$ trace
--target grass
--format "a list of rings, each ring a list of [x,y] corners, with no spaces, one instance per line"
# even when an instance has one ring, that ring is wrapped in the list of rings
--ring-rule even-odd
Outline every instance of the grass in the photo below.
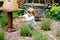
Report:
[[[42,21],[41,25],[40,25],[42,30],[50,30],[51,29],[51,25],[49,21],[43,20],[45,21]]]
[[[48,40],[48,35],[46,34],[41,33],[43,32],[39,32],[36,30],[34,30],[32,36],[33,36],[33,40]]]
[[[5,31],[1,29],[0,30],[0,40],[5,40]]]
[[[60,40],[60,26],[58,26],[58,28],[56,30],[56,35],[58,40]]]
[[[2,27],[6,26],[8,22],[7,15],[8,14],[1,14],[0,23],[2,26]]]
[[[21,36],[32,36],[32,31],[28,25],[22,25],[20,33]]]

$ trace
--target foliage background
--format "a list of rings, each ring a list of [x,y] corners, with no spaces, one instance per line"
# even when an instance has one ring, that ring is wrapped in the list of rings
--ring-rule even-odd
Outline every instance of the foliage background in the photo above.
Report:
[[[46,8],[46,17],[49,18],[56,20],[60,20],[60,5],[58,3],[54,3],[56,4],[52,4],[50,7],[49,5],[47,10]]]

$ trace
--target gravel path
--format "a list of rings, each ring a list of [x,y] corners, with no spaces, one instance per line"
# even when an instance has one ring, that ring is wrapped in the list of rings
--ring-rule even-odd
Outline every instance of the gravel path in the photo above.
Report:
[[[17,29],[17,31],[13,32],[6,32],[7,38],[6,36],[7,39],[5,40],[32,40],[32,37],[24,37],[20,36],[19,31],[20,33],[19,29],[20,31],[20,27],[23,23],[20,22],[20,20],[22,20],[17,18],[13,20],[13,27]],[[24,22],[24,24],[25,24],[25,23]]]
[[[57,22],[53,21],[51,30],[49,31],[47,31],[48,36],[49,34],[49,39],[47,40],[57,40],[55,36],[55,31],[58,24]]]
[[[8,33],[10,32],[6,32],[7,36],[7,39],[5,40],[32,40],[32,37],[24,37],[20,36],[19,32],[20,28],[20,27],[23,23],[20,22],[21,19],[17,18],[13,20],[13,27],[17,29],[17,31],[13,32]],[[52,21],[52,27],[50,31],[43,31],[41,32],[45,33],[49,35],[48,40],[57,40],[55,36],[55,32],[57,25],[60,25],[60,22]],[[38,25],[37,29],[40,30],[39,27],[40,23],[39,25],[40,22],[36,22],[39,24]]]

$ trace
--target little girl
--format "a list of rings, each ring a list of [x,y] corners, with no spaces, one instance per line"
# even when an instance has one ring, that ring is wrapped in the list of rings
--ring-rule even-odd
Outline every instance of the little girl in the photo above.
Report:
[[[19,16],[25,18],[21,20],[24,22],[27,22],[27,25],[31,26],[31,28],[36,28],[34,27],[38,25],[37,24],[35,20],[35,16],[34,18],[35,14],[35,10],[34,9],[30,7],[27,12],[27,14],[22,15],[24,16]]]

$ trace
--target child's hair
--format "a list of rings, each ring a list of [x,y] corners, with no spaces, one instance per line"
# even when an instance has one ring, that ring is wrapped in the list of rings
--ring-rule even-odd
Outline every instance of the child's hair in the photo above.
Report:
[[[37,16],[35,14],[35,10],[33,8],[29,7],[28,9],[28,13],[32,13],[34,15],[32,16]]]

